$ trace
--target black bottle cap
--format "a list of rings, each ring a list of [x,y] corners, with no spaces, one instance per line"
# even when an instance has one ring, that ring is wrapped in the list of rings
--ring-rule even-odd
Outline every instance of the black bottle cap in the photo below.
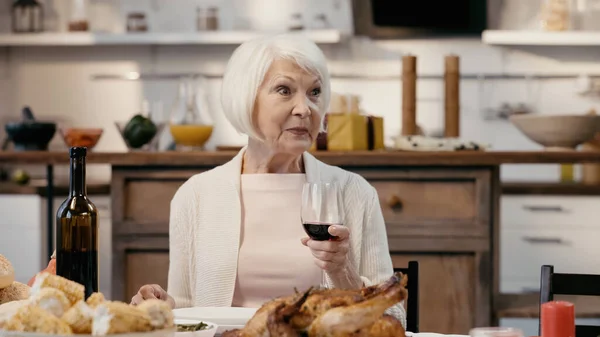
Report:
[[[78,158],[85,157],[87,153],[87,148],[85,147],[71,147],[70,150],[70,158]]]

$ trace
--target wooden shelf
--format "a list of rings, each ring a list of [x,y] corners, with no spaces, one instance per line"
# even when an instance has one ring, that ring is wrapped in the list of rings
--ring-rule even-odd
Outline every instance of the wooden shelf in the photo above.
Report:
[[[511,45],[515,46],[519,45],[538,46],[600,46],[600,31],[563,31],[557,32],[518,30],[487,30],[482,33],[482,39],[483,43],[491,45]]]
[[[583,152],[579,151],[565,152],[539,151],[515,151],[511,152],[493,151],[423,152],[395,151],[379,150],[381,151],[316,151],[312,154],[319,159],[331,165],[358,167],[389,166],[493,166],[505,164],[547,164],[570,163],[600,163],[600,154],[595,152]],[[237,154],[237,151],[213,151],[179,152],[174,151],[158,152],[91,152],[87,155],[87,162],[91,164],[109,164],[119,166],[144,166],[148,165],[163,166],[211,166],[224,164]],[[20,152],[0,151],[0,163],[44,164],[49,165],[68,164],[68,151],[59,152],[39,151]]]
[[[235,45],[268,34],[268,33],[248,31],[213,31],[209,32],[153,33],[155,32],[126,33],[120,34],[79,32],[57,33],[21,34],[0,34],[0,46],[84,46],[107,45]],[[329,30],[311,30],[290,32],[291,35],[305,35],[317,44],[332,44],[341,42],[342,34],[337,30],[331,29]]]
[[[502,194],[507,195],[551,195],[596,196],[600,195],[600,185],[588,185],[580,183],[541,182],[502,182]]]

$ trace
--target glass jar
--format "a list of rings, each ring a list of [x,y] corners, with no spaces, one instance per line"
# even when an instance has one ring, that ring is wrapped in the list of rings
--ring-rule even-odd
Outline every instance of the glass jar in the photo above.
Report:
[[[68,30],[73,32],[82,31],[89,31],[88,6],[87,0],[72,0],[70,9],[68,26]]]
[[[563,31],[571,29],[571,4],[570,0],[543,0],[540,15],[540,22],[543,30],[550,31]]]
[[[178,95],[170,111],[170,117],[169,128],[177,149],[183,151],[204,150],[204,146],[211,136],[213,131],[213,122],[208,109],[205,89],[204,85],[198,87],[195,80],[191,77],[185,77],[180,80],[179,86]]]
[[[292,31],[303,30],[304,28],[303,18],[301,13],[292,13],[291,18],[289,23],[288,30]]]
[[[139,12],[133,12],[128,14],[127,19],[127,31],[130,32],[146,32],[148,29],[145,13]]]
[[[215,7],[210,7],[205,9],[198,7],[197,10],[197,31],[212,31],[217,30],[219,25],[218,18],[218,9]]]
[[[44,27],[44,15],[42,6],[35,0],[17,0],[12,7],[12,29],[14,33],[25,33],[42,32]]]

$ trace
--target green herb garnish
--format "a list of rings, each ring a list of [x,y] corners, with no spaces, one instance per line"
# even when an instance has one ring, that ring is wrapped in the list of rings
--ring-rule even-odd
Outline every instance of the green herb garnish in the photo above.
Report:
[[[177,332],[186,332],[204,330],[208,328],[207,324],[203,322],[201,322],[197,324],[176,324]]]

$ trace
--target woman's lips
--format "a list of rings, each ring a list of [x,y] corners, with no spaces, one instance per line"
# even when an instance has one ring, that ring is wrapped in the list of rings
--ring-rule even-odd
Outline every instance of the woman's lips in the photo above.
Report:
[[[308,134],[308,129],[304,127],[295,127],[293,128],[289,128],[285,131],[287,131],[296,135],[303,135]]]

